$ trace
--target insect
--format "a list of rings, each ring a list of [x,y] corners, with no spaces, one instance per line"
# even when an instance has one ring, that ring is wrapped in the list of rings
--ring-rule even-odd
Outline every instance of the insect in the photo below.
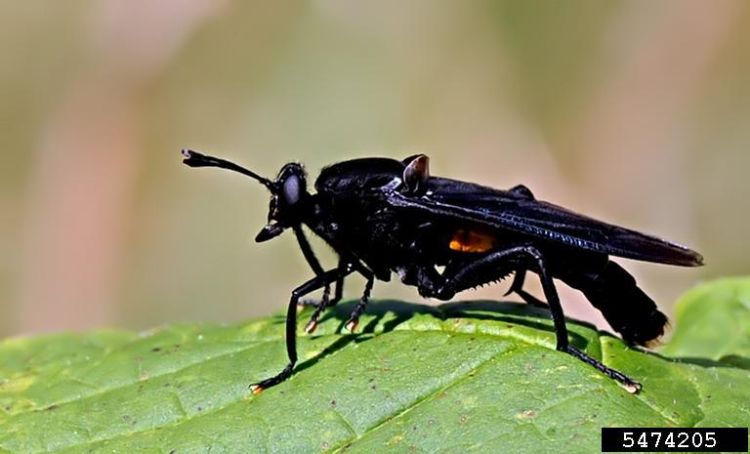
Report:
[[[304,256],[315,276],[292,291],[286,317],[286,345],[289,363],[279,374],[250,386],[254,394],[290,378],[298,358],[296,348],[297,307],[303,296],[323,288],[323,294],[304,330],[314,331],[321,313],[341,300],[344,280],[352,272],[364,276],[366,285],[345,326],[352,332],[366,308],[375,279],[389,281],[394,272],[404,284],[416,287],[421,296],[446,300],[451,299],[456,293],[514,275],[508,294],[516,293],[529,304],[549,307],[556,335],[556,348],[592,366],[619,383],[631,393],[639,392],[641,385],[624,374],[601,363],[570,344],[563,312],[553,277],[582,292],[628,344],[646,345],[663,334],[667,318],[627,271],[608,257],[612,256],[680,266],[702,266],[702,255],[685,247],[615,225],[605,223],[537,199],[523,184],[503,191],[471,183],[429,175],[429,158],[421,153],[400,161],[386,158],[363,158],[339,162],[323,169],[314,184],[315,193],[308,192],[306,172],[299,163],[284,164],[274,181],[228,161],[183,149],[184,163],[192,167],[219,167],[244,174],[263,184],[271,193],[268,222],[254,239],[263,243],[291,228]],[[303,230],[303,224],[330,245],[338,255],[338,266],[327,270],[321,266]],[[528,271],[539,275],[546,303],[522,289]],[[330,286],[335,285],[334,297],[330,298]]]

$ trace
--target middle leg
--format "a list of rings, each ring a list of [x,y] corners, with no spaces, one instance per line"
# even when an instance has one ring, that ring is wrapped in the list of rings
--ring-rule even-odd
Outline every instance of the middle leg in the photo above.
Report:
[[[345,325],[346,329],[351,332],[354,332],[359,322],[359,318],[365,310],[369,301],[370,293],[374,284],[374,273],[365,269],[360,269],[359,271],[365,278],[367,282],[362,296],[357,304],[352,311]]]
[[[314,332],[318,325],[318,321],[321,314],[327,309],[336,305],[343,298],[343,293],[344,277],[342,276],[337,279],[335,283],[335,293],[333,299],[329,299],[330,290],[330,286],[325,286],[323,296],[319,302],[312,304],[315,308],[311,316],[304,329],[307,334],[310,334]],[[347,266],[345,262],[341,261],[339,264],[339,268]]]

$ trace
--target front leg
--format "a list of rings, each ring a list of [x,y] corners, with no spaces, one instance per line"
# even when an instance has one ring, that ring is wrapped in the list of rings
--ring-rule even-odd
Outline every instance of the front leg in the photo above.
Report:
[[[286,346],[289,360],[289,364],[278,374],[272,377],[250,386],[252,393],[257,394],[267,388],[280,383],[289,378],[297,361],[296,340],[297,306],[299,299],[303,296],[321,288],[351,273],[353,269],[349,264],[343,268],[335,268],[311,279],[293,290],[288,306],[286,320]]]
[[[342,299],[344,278],[342,277],[336,280],[335,285],[335,292],[334,299],[330,301],[330,283],[326,283],[323,288],[323,293],[320,301],[308,300],[301,300],[298,304],[298,310],[309,305],[316,307],[310,319],[306,325],[305,331],[310,334],[315,330],[319,316],[326,308],[331,307],[338,303]],[[293,229],[297,240],[303,255],[316,276],[321,276],[324,272],[301,226],[295,226]],[[343,260],[340,258],[338,267],[341,268],[345,265]]]
[[[556,348],[573,356],[594,367],[609,377],[617,381],[627,390],[632,393],[640,391],[641,385],[619,371],[612,369],[569,344],[568,333],[562,307],[552,277],[549,273],[542,253],[532,245],[522,245],[494,252],[445,273],[441,282],[437,281],[430,282],[424,290],[442,299],[459,291],[476,286],[478,277],[489,283],[503,277],[509,269],[532,269],[538,273],[553,320],[556,336]],[[525,264],[525,268],[519,267]]]

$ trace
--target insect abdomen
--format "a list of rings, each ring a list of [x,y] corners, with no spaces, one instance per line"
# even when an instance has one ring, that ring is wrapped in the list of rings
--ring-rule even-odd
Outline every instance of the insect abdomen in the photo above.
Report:
[[[637,344],[646,345],[655,340],[663,334],[668,321],[667,317],[659,310],[653,300],[638,287],[634,277],[616,263],[609,261],[600,273],[579,275],[572,279],[563,279],[568,284],[581,291],[594,306],[601,311],[605,318],[615,331],[619,332],[626,341]]]

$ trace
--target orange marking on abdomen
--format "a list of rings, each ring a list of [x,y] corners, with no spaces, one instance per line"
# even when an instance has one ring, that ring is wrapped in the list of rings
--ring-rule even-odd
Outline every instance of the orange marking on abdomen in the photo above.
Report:
[[[455,251],[471,253],[480,253],[488,251],[496,247],[497,239],[490,233],[483,232],[472,230],[458,229],[453,235],[449,244],[449,248]]]

